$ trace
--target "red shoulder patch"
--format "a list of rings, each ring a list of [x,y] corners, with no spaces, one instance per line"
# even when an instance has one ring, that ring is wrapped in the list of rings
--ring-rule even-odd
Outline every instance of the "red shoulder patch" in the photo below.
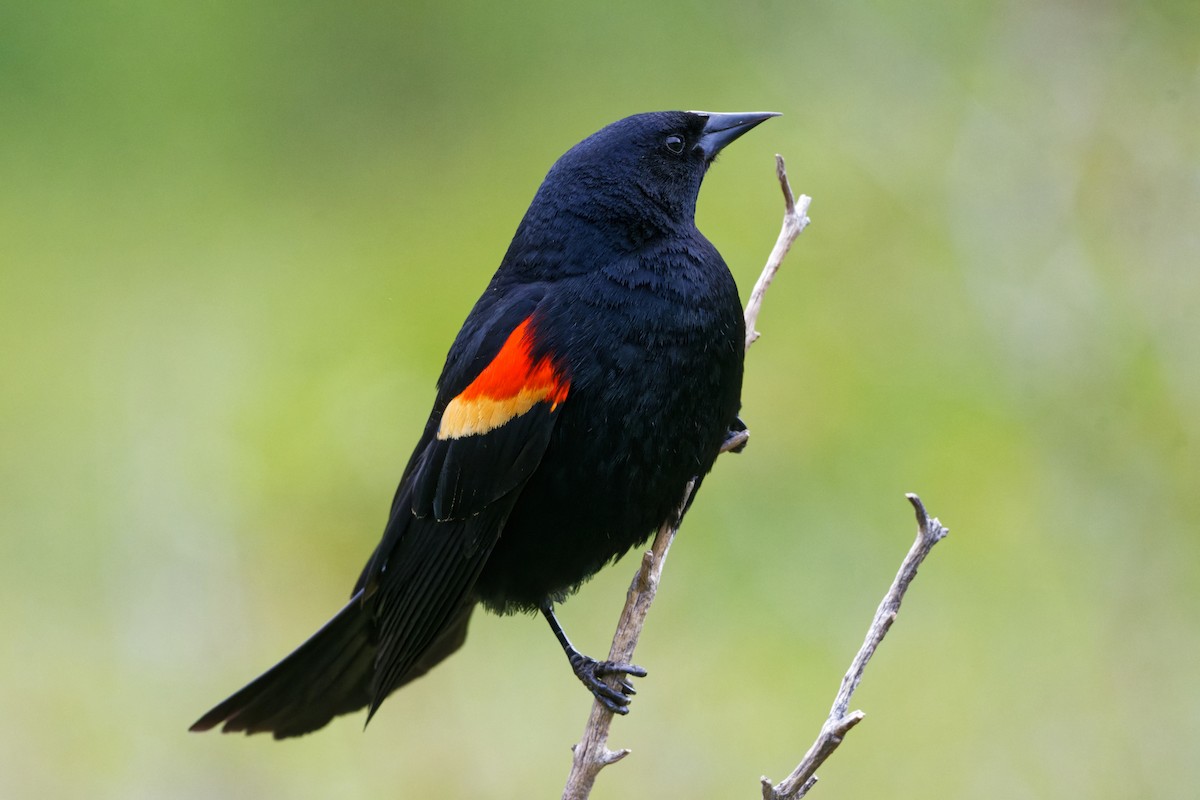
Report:
[[[550,402],[552,410],[567,397],[570,382],[555,367],[548,355],[534,361],[531,354],[533,342],[529,317],[514,329],[492,361],[462,392],[450,401],[442,415],[437,437],[442,440],[459,438],[488,432],[527,412],[539,402]]]

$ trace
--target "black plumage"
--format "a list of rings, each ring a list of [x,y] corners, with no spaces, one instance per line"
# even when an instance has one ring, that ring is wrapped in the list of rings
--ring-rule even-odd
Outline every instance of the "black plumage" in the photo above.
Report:
[[[401,479],[383,536],[341,612],[289,656],[201,718],[192,730],[269,731],[280,739],[319,729],[335,716],[369,706],[371,715],[391,692],[427,671],[462,645],[472,609],[479,604],[499,613],[542,610],[581,680],[611,709],[624,713],[632,693],[625,679],[613,690],[602,681],[604,675],[644,675],[638,667],[594,661],[571,648],[551,609],[595,572],[643,541],[676,512],[685,483],[708,473],[729,430],[738,429],[744,334],[738,290],[720,254],[694,226],[695,205],[703,176],[720,148],[772,115],[662,112],[632,116],[608,126],[569,150],[548,172],[491,282],[468,316],[447,357],[430,417]]]

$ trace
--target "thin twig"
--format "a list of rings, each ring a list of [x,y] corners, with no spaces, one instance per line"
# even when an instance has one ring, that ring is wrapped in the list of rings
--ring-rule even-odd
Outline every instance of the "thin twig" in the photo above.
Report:
[[[769,778],[761,778],[763,800],[796,800],[805,796],[817,781],[816,770],[841,743],[846,733],[865,717],[861,710],[847,713],[852,695],[860,683],[867,664],[895,620],[902,600],[919,567],[934,545],[949,533],[937,518],[930,518],[920,498],[914,493],[905,495],[916,511],[918,533],[891,586],[878,607],[864,642],[844,676],[830,712],[816,740],[794,771],[783,782],[773,786]]]
[[[780,233],[764,268],[751,293],[746,306],[745,313],[746,350],[761,336],[755,327],[764,297],[784,258],[795,240],[810,222],[807,212],[812,199],[806,195],[801,195],[798,201],[795,200],[787,176],[784,158],[776,153],[776,170],[785,201],[785,212]]]
[[[610,650],[609,661],[632,664],[634,651],[655,594],[669,548],[678,530],[678,522],[668,521],[659,529],[651,549],[646,553],[630,587]],[[584,800],[589,796],[599,771],[630,753],[627,749],[613,751],[606,746],[613,713],[599,702],[594,701],[582,739],[573,748],[573,762],[562,796],[563,800]],[[760,336],[754,328],[765,293],[795,239],[810,222],[806,214],[811,198],[802,194],[799,203],[795,201],[788,181],[783,158],[776,154],[776,172],[784,195],[786,208],[781,232],[749,299],[745,312],[747,349]],[[742,430],[725,441],[720,452],[725,452],[746,443],[749,433]],[[680,518],[690,499],[695,484],[688,482],[675,518]]]

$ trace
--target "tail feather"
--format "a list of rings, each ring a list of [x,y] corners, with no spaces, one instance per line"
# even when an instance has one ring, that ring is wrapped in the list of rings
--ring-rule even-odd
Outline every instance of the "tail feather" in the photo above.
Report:
[[[191,727],[191,731],[205,731],[220,725],[224,732],[271,733],[278,739],[301,735],[320,729],[334,717],[369,706],[368,721],[385,698],[456,651],[463,643],[474,600],[471,590],[490,553],[509,510],[509,504],[496,503],[468,519],[438,522],[404,513],[392,515],[384,539],[393,543],[382,560],[383,543],[365,571],[352,598],[328,623],[279,663],[207,713]]]
[[[190,727],[190,731],[204,731],[223,724],[223,732],[271,732],[278,739],[301,735],[321,728],[334,717],[364,708],[371,699],[370,686],[377,647],[370,614],[357,593],[331,620],[278,664],[208,712]]]
[[[377,650],[371,604],[364,605],[358,592],[336,616],[288,656],[259,677],[211,710],[189,728],[200,733],[221,725],[224,733],[243,732],[247,734],[271,732],[276,739],[299,736],[322,728],[335,717],[372,705],[371,714],[386,695],[419,677],[459,649],[464,642],[474,602],[470,600],[459,607],[401,677],[381,693],[375,682]]]
[[[385,698],[403,686],[422,676],[435,666],[458,650],[464,644],[467,634],[470,617],[476,603],[472,600],[461,605],[444,625],[432,641],[403,673],[402,677],[385,687],[379,685],[380,675],[376,673],[371,688],[371,699],[367,718],[369,722]]]

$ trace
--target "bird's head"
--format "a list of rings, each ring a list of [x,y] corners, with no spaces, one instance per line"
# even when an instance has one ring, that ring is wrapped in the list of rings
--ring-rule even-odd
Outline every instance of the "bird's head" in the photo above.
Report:
[[[604,226],[613,224],[627,228],[632,222],[650,228],[693,223],[699,187],[709,166],[724,147],[771,116],[779,116],[774,112],[720,113],[697,111],[674,111],[637,114],[611,124],[576,145],[560,158],[548,174],[539,196],[554,200],[559,209]]]

